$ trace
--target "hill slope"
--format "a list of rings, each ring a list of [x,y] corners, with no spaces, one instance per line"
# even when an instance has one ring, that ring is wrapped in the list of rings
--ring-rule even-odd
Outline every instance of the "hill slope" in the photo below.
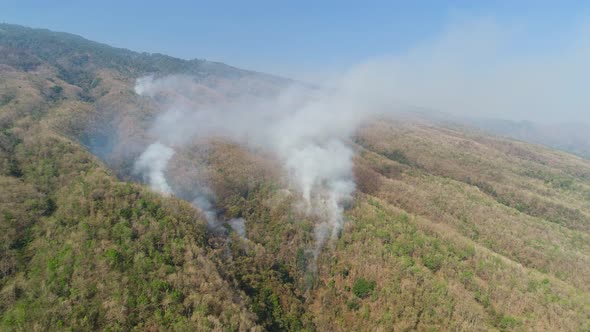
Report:
[[[352,142],[357,189],[346,213],[347,222],[339,237],[323,249],[315,262],[313,224],[317,221],[302,212],[271,155],[227,140],[196,141],[174,154],[166,175],[180,197],[189,199],[192,186],[205,176],[216,199],[216,219],[245,218],[246,238],[227,227],[222,230],[206,227],[207,215],[180,199],[162,196],[127,181],[134,180],[133,162],[151,141],[149,123],[158,114],[157,99],[141,98],[132,91],[135,80],[144,75],[186,74],[203,104],[213,104],[246,95],[272,94],[289,81],[204,61],[187,61],[111,48],[70,35],[0,24],[0,237],[0,325],[2,330],[257,330],[549,330],[582,331],[590,328],[590,161],[558,151],[487,135],[472,128],[442,124],[420,117],[379,119],[359,129]]]

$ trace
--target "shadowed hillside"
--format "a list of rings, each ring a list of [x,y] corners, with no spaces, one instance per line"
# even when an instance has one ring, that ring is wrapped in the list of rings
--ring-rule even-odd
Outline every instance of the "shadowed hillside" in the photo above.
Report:
[[[319,220],[301,211],[299,193],[292,190],[274,154],[222,138],[195,139],[177,149],[164,174],[177,197],[167,197],[150,191],[134,171],[134,162],[153,140],[150,125],[169,96],[161,94],[147,98],[134,93],[135,80],[145,75],[181,75],[193,96],[192,106],[229,103],[243,97],[274,95],[290,81],[202,60],[185,61],[161,55],[141,54],[92,42],[73,35],[0,24],[0,303],[0,330],[85,330],[318,331],[547,330],[584,331],[590,329],[590,161],[563,152],[485,134],[475,129],[432,121],[423,116],[392,116],[370,120],[353,136],[355,192],[346,210],[344,229],[316,253],[314,227]],[[191,205],[197,187],[209,189],[201,195],[216,198],[210,212]],[[238,232],[229,222],[245,219],[245,234]]]

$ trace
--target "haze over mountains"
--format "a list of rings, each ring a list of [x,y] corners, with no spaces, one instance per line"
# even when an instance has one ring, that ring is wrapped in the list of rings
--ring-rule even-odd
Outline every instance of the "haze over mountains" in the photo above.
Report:
[[[585,141],[568,140],[573,130],[558,136],[542,127],[410,111],[412,105],[391,99],[387,82],[370,67],[356,68],[326,89],[205,60],[187,60],[114,48],[65,33],[0,24],[0,330],[121,330],[238,331],[461,330],[470,331],[547,330],[584,331],[590,328],[590,160],[523,140],[553,146],[588,157]],[[522,140],[518,141],[491,135],[476,127]]]
[[[574,123],[540,124],[528,121],[522,121],[518,122],[514,121],[486,119],[471,120],[464,120],[475,126],[479,127],[492,133],[528,142],[540,144],[559,149],[582,156],[586,158],[590,158],[590,126],[584,122]]]

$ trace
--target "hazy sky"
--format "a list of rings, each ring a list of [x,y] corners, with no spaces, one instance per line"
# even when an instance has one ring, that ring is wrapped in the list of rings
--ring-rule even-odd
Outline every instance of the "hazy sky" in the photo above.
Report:
[[[236,66],[301,78],[313,78],[335,72],[370,58],[401,53],[414,46],[436,38],[452,22],[465,16],[490,17],[503,24],[524,25],[536,34],[529,43],[542,45],[546,38],[556,39],[574,24],[583,20],[590,6],[588,1],[333,1],[255,1],[148,1],[101,0],[95,1],[65,0],[0,0],[0,21],[75,33],[90,39],[139,51],[158,52],[184,58],[203,58],[225,62]]]
[[[590,1],[342,1],[131,1],[60,1],[0,0],[0,21],[79,34],[89,39],[138,51],[157,52],[188,59],[198,58],[224,62],[239,67],[277,74],[308,81],[353,81],[355,85],[387,97],[392,102],[458,114],[546,122],[590,122],[590,98],[587,93],[590,79]]]

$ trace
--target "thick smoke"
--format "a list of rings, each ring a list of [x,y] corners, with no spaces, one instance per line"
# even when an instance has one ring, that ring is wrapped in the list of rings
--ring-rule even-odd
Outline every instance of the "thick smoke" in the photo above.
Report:
[[[319,221],[315,230],[317,247],[316,254],[328,238],[337,236],[343,225],[343,212],[355,188],[352,171],[353,152],[349,142],[350,136],[367,115],[379,109],[379,101],[383,98],[372,98],[370,103],[360,103],[356,100],[363,91],[358,89],[358,80],[343,80],[337,90],[314,90],[297,86],[287,87],[274,98],[245,95],[236,99],[212,105],[202,105],[192,102],[199,96],[192,96],[186,85],[191,79],[184,76],[173,76],[161,79],[143,78],[138,80],[135,90],[147,96],[174,96],[168,100],[165,112],[158,116],[153,126],[153,134],[161,141],[174,146],[181,146],[196,139],[222,136],[256,148],[262,147],[273,152],[282,163],[292,189],[301,194],[302,210]],[[199,196],[194,203],[204,211],[209,222],[215,221],[213,202],[210,198]],[[244,222],[237,220],[230,224],[240,233]]]
[[[159,142],[157,142],[148,146],[147,148],[140,156],[137,160],[134,167],[134,172],[139,175],[143,176],[144,181],[148,183],[152,189],[165,195],[169,195],[173,193],[172,189],[167,183],[164,172],[170,159],[171,159],[174,153],[173,149]]]

